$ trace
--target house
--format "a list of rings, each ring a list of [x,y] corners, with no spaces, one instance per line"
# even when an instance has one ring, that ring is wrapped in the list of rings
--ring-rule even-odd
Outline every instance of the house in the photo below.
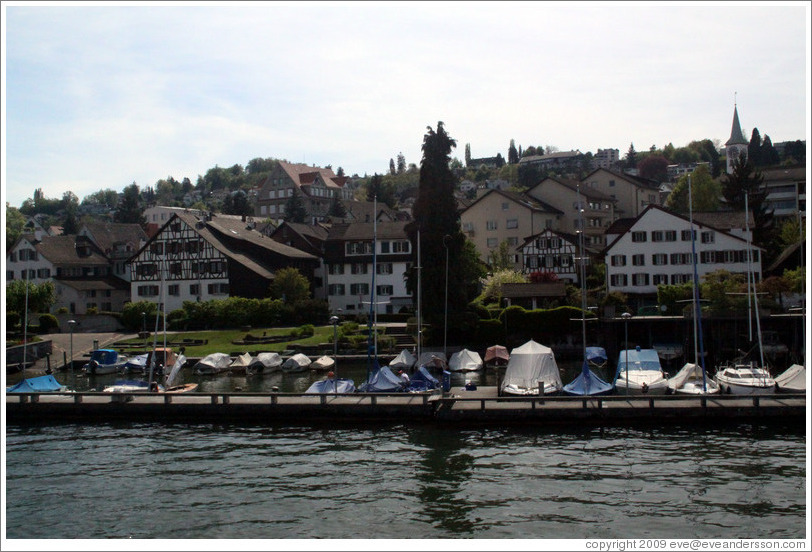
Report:
[[[806,208],[806,171],[804,167],[785,167],[773,169],[766,169],[761,172],[767,192],[765,202],[766,208],[772,210],[775,218],[797,218],[800,212],[804,216]]]
[[[410,308],[413,303],[411,295],[406,289],[405,275],[412,262],[411,243],[405,230],[407,221],[375,222],[333,224],[330,228],[325,244],[323,261],[326,266],[327,278],[326,282],[327,298],[331,312],[349,314],[363,314],[369,312],[373,279],[375,288],[374,307],[378,314],[398,312],[401,308]],[[373,250],[376,268],[373,276]]]
[[[553,207],[564,214],[557,229],[572,234],[579,232],[583,226],[585,237],[586,245],[603,247],[605,243],[604,230],[608,228],[615,218],[615,199],[599,190],[584,184],[578,181],[555,177],[548,177],[532,188],[527,191],[527,195]],[[579,211],[583,208],[583,217]]]
[[[649,205],[662,205],[660,194],[660,183],[653,180],[627,173],[621,173],[601,168],[594,171],[582,179],[582,189],[587,188],[599,191],[615,200],[615,215],[619,218],[637,217]]]
[[[601,168],[610,169],[619,162],[620,158],[618,149],[611,149],[598,149],[592,160],[592,168],[594,169]]]
[[[502,242],[506,242],[512,252],[529,236],[535,235],[545,228],[559,229],[563,212],[539,200],[524,194],[493,189],[481,196],[460,213],[462,230],[474,244],[481,258],[488,264],[492,263],[492,256]],[[519,254],[514,253],[514,261],[517,270],[521,269],[522,261]]]
[[[353,191],[346,184],[350,178],[344,176],[340,177],[334,174],[332,169],[279,161],[264,182],[257,198],[255,208],[255,216],[263,219],[269,218],[279,224],[284,220],[285,205],[295,188],[301,197],[312,222],[323,221],[327,215],[333,198],[348,201],[353,199]]]
[[[319,259],[319,264],[314,273],[314,283],[313,296],[317,299],[327,299],[325,284],[327,280],[326,266],[323,261],[326,240],[329,234],[330,225],[322,224],[311,225],[300,223],[284,222],[268,236],[273,240],[313,255]]]
[[[169,312],[181,308],[184,301],[205,301],[236,296],[251,298],[265,298],[276,271],[288,267],[296,268],[316,287],[314,272],[320,261],[316,256],[273,240],[256,230],[256,224],[246,217],[189,212],[175,212],[148,242],[130,259],[132,277],[131,292],[133,302],[147,300],[165,303],[164,311]]]
[[[50,236],[40,232],[21,236],[6,255],[6,280],[25,279],[40,284],[49,281],[53,282],[57,300],[52,307],[53,312],[63,307],[73,314],[86,314],[88,309],[95,308],[102,311],[120,311],[129,297],[129,287],[126,281],[113,275],[111,260],[91,239],[84,235]]]
[[[700,279],[707,274],[723,269],[733,273],[748,274],[748,244],[747,239],[694,220],[694,241],[692,235],[689,218],[659,206],[651,205],[606,247],[603,254],[606,267],[607,291],[616,291],[641,298],[656,296],[658,285],[677,285],[693,281],[693,260],[696,259],[696,270]],[[752,247],[752,270],[757,282],[761,280],[761,261],[760,248]]]
[[[127,260],[146,243],[148,236],[139,224],[131,224],[93,221],[84,223],[80,229],[77,235],[85,236],[98,246],[110,260],[112,264],[112,275],[129,282],[131,277]]]
[[[517,249],[522,260],[522,273],[547,272],[555,274],[558,280],[580,285],[579,270],[579,262],[581,257],[579,240],[577,235],[556,231],[548,228],[526,239]],[[584,256],[589,264],[589,256],[598,256],[601,251],[584,245]]]
[[[497,155],[493,157],[477,158],[472,158],[466,163],[466,167],[475,169],[481,167],[479,166],[484,166],[492,169],[496,168],[500,168],[505,165],[505,161],[501,154],[497,154]]]
[[[544,155],[534,155],[522,157],[519,161],[519,165],[533,166],[547,170],[565,167],[575,162],[579,156],[584,155],[578,150],[572,150],[564,152],[555,152]]]

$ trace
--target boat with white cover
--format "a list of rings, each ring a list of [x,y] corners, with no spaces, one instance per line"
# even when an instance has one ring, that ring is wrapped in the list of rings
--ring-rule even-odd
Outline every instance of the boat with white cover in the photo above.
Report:
[[[273,352],[261,352],[263,353],[258,353],[246,370],[246,375],[264,375],[282,371],[282,365],[283,361],[279,353]]]
[[[697,395],[716,394],[720,391],[717,382],[706,374],[703,370],[701,366],[694,363],[686,363],[680,371],[674,376],[668,379],[668,386],[671,391],[676,394]]]
[[[805,393],[806,389],[806,373],[805,366],[797,364],[793,364],[784,372],[774,377],[778,392],[797,393]]]
[[[538,395],[541,386],[545,395],[561,392],[563,386],[559,370],[552,349],[536,342],[531,339],[520,347],[515,348],[510,352],[510,356],[500,388],[500,394],[519,395]]]
[[[614,384],[618,394],[665,394],[668,389],[668,382],[662,369],[657,351],[653,349],[642,349],[638,346],[634,349],[627,349],[620,352]]]
[[[199,375],[216,375],[222,373],[227,372],[232,361],[231,357],[225,353],[213,353],[204,357],[196,363],[193,367],[194,372]]]
[[[449,362],[449,370],[453,372],[462,372],[477,371],[483,368],[483,361],[479,353],[467,349],[463,349],[451,355]]]
[[[286,359],[282,364],[282,370],[285,372],[302,372],[308,370],[312,361],[305,355],[301,353],[297,353]]]

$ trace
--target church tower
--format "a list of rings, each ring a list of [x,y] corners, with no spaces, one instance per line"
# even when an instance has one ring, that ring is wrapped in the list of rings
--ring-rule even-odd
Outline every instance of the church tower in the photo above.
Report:
[[[734,111],[733,120],[730,138],[725,144],[726,148],[726,170],[728,174],[732,174],[732,168],[734,160],[743,155],[746,160],[747,156],[749,142],[744,138],[739,121],[736,104],[734,102]]]

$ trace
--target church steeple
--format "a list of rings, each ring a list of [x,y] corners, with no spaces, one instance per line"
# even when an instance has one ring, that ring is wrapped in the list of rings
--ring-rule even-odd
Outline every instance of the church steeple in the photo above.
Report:
[[[732,173],[732,165],[734,160],[741,156],[747,157],[748,141],[744,138],[741,127],[737,110],[737,106],[734,101],[734,111],[733,120],[730,138],[725,144],[726,148],[726,168],[728,174]]]

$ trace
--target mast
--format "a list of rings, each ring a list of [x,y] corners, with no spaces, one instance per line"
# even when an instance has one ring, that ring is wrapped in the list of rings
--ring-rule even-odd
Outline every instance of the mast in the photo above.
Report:
[[[758,294],[755,289],[755,276],[752,272],[752,252],[749,227],[749,208],[748,203],[749,191],[745,193],[745,221],[747,236],[748,283],[752,277],[752,298],[755,311],[756,327],[760,359],[760,367],[766,370],[764,358],[762,339],[760,324],[760,318],[758,310]],[[749,297],[750,289],[748,285],[748,306],[750,305]],[[748,315],[748,321],[751,319]]]
[[[369,382],[373,371],[377,369],[377,309],[375,306],[375,284],[376,262],[376,253],[377,241],[376,237],[377,229],[376,223],[377,219],[377,205],[376,196],[373,199],[374,210],[373,217],[373,250],[372,275],[370,295],[370,308],[368,318],[368,366],[367,381]],[[375,365],[373,368],[372,352],[374,347],[375,354]],[[376,333],[373,337],[373,331]]]
[[[583,348],[584,362],[587,363],[586,346],[586,319],[587,305],[586,296],[585,273],[585,262],[586,262],[584,250],[584,218],[583,220],[584,209],[581,200],[579,185],[576,185],[577,200],[578,204],[580,220],[579,243],[580,255],[580,259],[579,277],[581,281],[581,292],[582,316],[582,330]]]
[[[421,249],[420,245],[421,241],[420,234],[420,230],[418,227],[417,234],[417,311],[417,358],[419,361],[422,345],[422,331],[421,308],[421,273],[422,269],[421,262]]]
[[[692,286],[692,296],[694,316],[694,356],[695,364],[700,364],[702,368],[703,380],[703,391],[707,393],[707,379],[704,358],[704,348],[701,323],[701,312],[699,302],[697,259],[695,241],[695,233],[693,221],[691,176],[689,173],[688,178],[689,208],[689,219],[691,236],[692,254],[693,273]],[[699,347],[699,352],[696,348]]]

